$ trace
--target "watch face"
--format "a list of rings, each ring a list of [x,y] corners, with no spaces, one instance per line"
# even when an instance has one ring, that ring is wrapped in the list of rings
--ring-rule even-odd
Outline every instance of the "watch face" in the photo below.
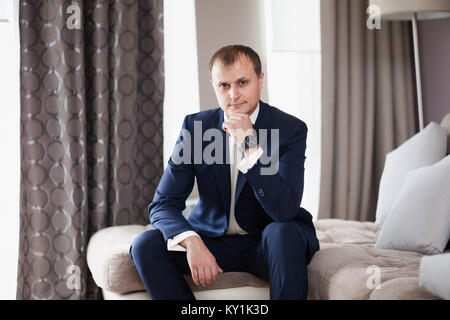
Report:
[[[253,135],[251,136],[247,136],[246,139],[246,148],[253,148],[257,146],[257,137]]]
[[[239,150],[241,153],[250,148],[254,148],[257,147],[257,137],[252,135],[253,136],[246,136],[244,140],[239,148]]]

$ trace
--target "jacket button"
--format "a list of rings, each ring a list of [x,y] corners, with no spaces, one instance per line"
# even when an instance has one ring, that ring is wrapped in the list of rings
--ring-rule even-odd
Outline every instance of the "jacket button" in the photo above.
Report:
[[[259,188],[258,191],[259,195],[263,197],[264,196],[264,192],[262,188]]]

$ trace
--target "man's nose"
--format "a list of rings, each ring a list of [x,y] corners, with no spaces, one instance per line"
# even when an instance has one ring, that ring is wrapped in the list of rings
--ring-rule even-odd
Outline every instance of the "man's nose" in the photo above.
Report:
[[[240,97],[240,93],[238,88],[236,87],[231,86],[231,87],[229,91],[229,97],[231,101],[237,101]]]

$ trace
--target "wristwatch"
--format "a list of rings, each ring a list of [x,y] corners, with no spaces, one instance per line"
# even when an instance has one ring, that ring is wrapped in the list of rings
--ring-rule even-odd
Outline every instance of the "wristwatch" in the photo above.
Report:
[[[251,136],[246,136],[239,148],[239,151],[242,153],[246,150],[248,149],[257,147],[257,139],[256,135],[249,135]]]

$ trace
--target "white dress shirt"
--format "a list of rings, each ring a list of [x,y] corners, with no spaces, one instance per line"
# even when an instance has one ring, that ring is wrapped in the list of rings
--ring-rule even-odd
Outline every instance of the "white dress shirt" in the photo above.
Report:
[[[257,161],[263,153],[262,147],[258,147],[258,150],[252,153],[247,157],[243,157],[243,155],[239,154],[238,147],[234,142],[233,136],[227,134],[229,144],[230,160],[231,199],[230,204],[230,211],[228,227],[226,234],[230,235],[235,234],[247,234],[238,224],[235,218],[235,195],[238,170],[245,174]],[[195,231],[185,231],[172,238],[167,240],[167,248],[171,251],[185,251],[187,250],[178,243],[191,236],[199,236]],[[259,111],[259,104],[250,116],[253,126],[257,118]],[[224,112],[224,116],[225,122],[230,118]]]

